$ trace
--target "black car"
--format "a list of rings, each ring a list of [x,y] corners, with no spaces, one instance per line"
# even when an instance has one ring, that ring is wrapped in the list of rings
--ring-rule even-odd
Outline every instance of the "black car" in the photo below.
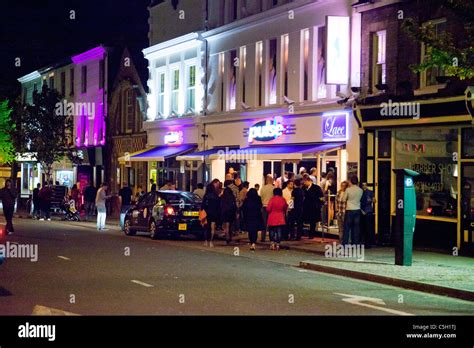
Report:
[[[188,234],[195,235],[201,239],[203,235],[203,229],[199,220],[199,212],[202,202],[199,196],[189,192],[179,191],[157,191],[148,193],[142,196],[136,204],[126,211],[122,228],[125,234],[129,236],[135,235],[137,231],[149,232],[151,237],[155,239],[161,236],[172,235],[176,236]]]

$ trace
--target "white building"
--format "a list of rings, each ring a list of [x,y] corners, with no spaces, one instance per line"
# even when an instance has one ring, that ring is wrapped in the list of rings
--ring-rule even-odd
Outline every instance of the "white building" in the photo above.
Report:
[[[261,183],[265,174],[280,176],[283,170],[295,172],[301,167],[316,167],[321,174],[330,167],[335,169],[339,183],[347,177],[348,173],[357,173],[359,157],[358,125],[351,115],[350,100],[350,87],[359,87],[360,18],[352,15],[351,1],[339,0],[297,0],[293,1],[271,0],[198,1],[194,13],[188,2],[179,3],[173,15],[171,1],[165,1],[150,9],[152,20],[160,10],[168,14],[157,24],[151,22],[151,38],[164,37],[166,41],[151,44],[143,53],[149,62],[149,113],[145,128],[148,134],[149,150],[132,157],[128,160],[156,162],[150,169],[150,177],[154,178],[156,172],[164,174],[160,179],[170,179],[187,190],[198,181],[208,181],[215,177],[223,180],[230,166],[239,172],[243,178],[252,184]],[[170,28],[167,18],[172,22],[183,13],[197,18],[192,21],[195,30],[176,37],[156,34],[157,28]]]

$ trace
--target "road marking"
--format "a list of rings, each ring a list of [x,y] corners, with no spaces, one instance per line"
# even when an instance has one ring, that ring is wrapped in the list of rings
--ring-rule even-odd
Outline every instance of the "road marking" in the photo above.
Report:
[[[77,314],[57,309],[39,305],[35,305],[34,309],[33,310],[32,315],[47,316],[77,316],[80,314]]]
[[[136,280],[131,280],[131,282],[136,284],[141,285],[145,287],[153,287],[153,285],[149,284]]]
[[[354,305],[358,305],[386,312],[393,314],[404,316],[413,316],[414,314],[409,313],[396,310],[384,307],[377,306],[372,304],[364,303],[362,302],[371,302],[376,304],[385,306],[386,304],[382,299],[362,296],[354,295],[339,293],[333,293],[347,298],[342,299],[343,301]]]
[[[56,256],[59,258],[65,260],[69,260],[67,261],[72,260],[70,258],[63,256]]]

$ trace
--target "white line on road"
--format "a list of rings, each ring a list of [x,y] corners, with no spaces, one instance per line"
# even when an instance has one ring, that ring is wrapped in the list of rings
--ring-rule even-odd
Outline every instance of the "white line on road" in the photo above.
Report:
[[[131,282],[136,284],[141,285],[145,287],[153,287],[153,285],[149,284],[136,280],[131,280]]]
[[[70,258],[63,256],[56,256],[59,258],[65,260],[69,260],[67,261],[72,260]]]
[[[34,309],[33,310],[32,315],[47,316],[76,316],[80,314],[73,313],[69,312],[58,309],[53,308],[39,305],[35,305]]]
[[[385,302],[381,299],[362,296],[354,295],[339,293],[333,293],[347,298],[342,299],[343,301],[354,305],[358,305],[386,312],[393,314],[404,316],[413,316],[414,314],[409,313],[396,310],[384,307],[380,307],[375,305],[367,304],[369,303],[362,303],[363,301],[367,302],[371,302],[379,305],[386,306]]]

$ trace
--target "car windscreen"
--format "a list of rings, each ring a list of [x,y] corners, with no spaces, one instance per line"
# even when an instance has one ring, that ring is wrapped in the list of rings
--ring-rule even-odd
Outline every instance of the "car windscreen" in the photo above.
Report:
[[[180,193],[162,193],[164,199],[165,199],[168,204],[179,204],[183,202],[186,204],[192,203],[191,204],[202,202],[198,195],[188,192],[182,192]]]

